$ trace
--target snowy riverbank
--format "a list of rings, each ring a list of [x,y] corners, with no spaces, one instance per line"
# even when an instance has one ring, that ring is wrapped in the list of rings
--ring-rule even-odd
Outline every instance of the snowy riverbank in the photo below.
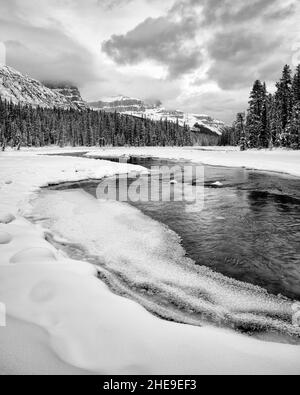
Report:
[[[170,159],[184,159],[209,165],[236,167],[243,167],[251,169],[276,172],[300,176],[300,151],[296,151],[280,149],[268,150],[250,150],[242,153],[237,147],[208,147],[166,148],[138,147],[136,148],[119,148],[91,150],[87,156],[91,156],[98,155],[102,156],[125,155],[142,155]]]
[[[300,374],[300,347],[289,345],[262,342],[229,331],[213,328],[201,328],[167,322],[154,317],[137,304],[112,294],[104,284],[95,277],[96,269],[87,263],[70,260],[46,241],[44,230],[21,217],[29,210],[28,201],[43,185],[98,178],[137,169],[130,165],[68,157],[45,157],[29,151],[0,153],[0,302],[5,303],[9,317],[6,328],[0,328],[0,373],[56,373],[79,374],[87,372],[110,374],[167,374],[227,374],[231,373],[246,374]],[[247,154],[243,163],[239,152],[224,152],[196,151],[189,149],[147,149],[136,149],[92,150],[100,155],[140,154],[172,158],[184,158],[217,165],[253,167],[255,161],[262,161],[263,152]],[[269,153],[263,165],[265,170],[289,172],[300,176],[299,154],[291,152]],[[77,216],[70,206],[69,220],[71,215]]]

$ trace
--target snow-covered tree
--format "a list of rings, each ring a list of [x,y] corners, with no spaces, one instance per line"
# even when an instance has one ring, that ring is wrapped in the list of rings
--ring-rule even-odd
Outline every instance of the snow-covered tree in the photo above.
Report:
[[[298,102],[298,103],[294,105],[290,122],[289,133],[289,146],[294,149],[300,149],[300,102]]]
[[[237,116],[236,120],[234,125],[235,129],[237,135],[240,136],[239,140],[239,144],[241,151],[245,151],[248,147],[248,142],[246,134],[245,119],[245,113],[238,113]]]
[[[276,91],[273,95],[267,93],[266,84],[258,80],[254,83],[250,96],[249,107],[247,112],[245,137],[243,139],[243,148],[247,143],[250,148],[263,148],[277,146],[299,148],[298,140],[299,138],[299,119],[300,97],[300,64],[296,69],[293,77],[291,67],[286,65],[283,70],[280,81],[276,85]]]
[[[294,76],[292,85],[293,99],[293,104],[296,104],[300,102],[300,65],[298,65]]]
[[[265,84],[262,84],[258,79],[254,84],[250,96],[249,107],[247,117],[246,125],[247,131],[249,138],[249,144],[250,148],[256,148],[260,145],[260,141],[265,141],[265,130],[267,122],[267,102],[266,104],[267,97],[266,88]]]

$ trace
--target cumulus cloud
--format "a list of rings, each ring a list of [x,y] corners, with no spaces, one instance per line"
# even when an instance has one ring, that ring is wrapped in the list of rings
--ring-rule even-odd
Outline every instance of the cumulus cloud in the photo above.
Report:
[[[228,1],[210,0],[199,0],[203,3],[204,23],[211,26],[216,22],[219,28],[215,30],[207,44],[208,54],[212,63],[208,73],[209,78],[217,82],[221,88],[226,89],[245,87],[250,85],[254,79],[272,80],[274,76],[274,66],[278,67],[277,74],[282,66],[290,61],[291,55],[289,42],[290,38],[289,31],[284,19],[293,16],[296,11],[296,1],[260,0],[249,2],[241,0]]]
[[[245,22],[248,22],[254,19],[263,17],[264,18],[271,17],[280,19],[281,18],[290,15],[295,11],[297,0],[289,0],[285,1],[279,0],[254,0],[250,1],[242,0],[178,0],[173,7],[176,9],[181,9],[185,7],[202,7],[203,17],[203,25],[214,25],[215,27],[236,24],[241,24]]]
[[[119,65],[133,65],[148,60],[152,60],[167,67],[170,78],[177,78],[199,69],[205,59],[210,65],[207,75],[224,89],[249,85],[254,75],[264,77],[267,70],[264,63],[264,58],[270,56],[277,51],[277,57],[283,52],[281,48],[286,36],[286,31],[278,29],[278,24],[295,13],[296,1],[262,0],[256,0],[249,2],[245,0],[177,0],[165,16],[157,18],[148,18],[133,29],[122,35],[114,35],[102,44],[102,50]],[[283,63],[288,60],[283,56]]]
[[[113,35],[109,40],[104,42],[101,49],[117,63],[123,65],[133,65],[146,60],[152,60],[167,67],[170,78],[177,78],[196,69],[201,65],[202,59],[202,55],[201,48],[196,44],[195,40],[199,25],[197,20],[194,16],[181,14],[179,19],[173,8],[167,15],[157,18],[149,18],[124,35]]]
[[[165,105],[189,111],[206,112],[226,120],[245,108],[251,83],[257,78],[268,81],[270,86],[278,79],[281,67],[286,63],[292,63],[293,48],[298,48],[299,16],[300,1],[295,0],[94,0],[0,0],[0,40],[6,43],[8,64],[38,79],[73,82],[80,86],[86,99],[95,100],[107,95],[120,94],[161,99]]]

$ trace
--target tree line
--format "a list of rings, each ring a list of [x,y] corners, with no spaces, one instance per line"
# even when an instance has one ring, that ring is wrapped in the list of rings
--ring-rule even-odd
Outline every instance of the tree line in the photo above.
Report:
[[[180,126],[178,122],[176,123],[165,120],[153,121],[149,119],[130,116],[117,113],[109,113],[101,111],[87,110],[80,111],[75,110],[49,109],[14,104],[0,98],[0,144],[3,151],[8,146],[15,147],[19,149],[23,146],[32,147],[41,147],[50,145],[67,146],[123,146],[127,145],[134,146],[192,146],[192,139],[190,130],[188,126]]]
[[[232,127],[225,127],[220,141],[220,145],[240,145],[242,150],[250,148],[261,148],[284,147],[294,149],[300,149],[300,66],[299,64],[294,73],[289,65],[285,65],[282,74],[281,78],[276,84],[276,90],[274,94],[268,93],[266,83],[256,80],[250,94],[249,107],[246,113],[239,113]]]

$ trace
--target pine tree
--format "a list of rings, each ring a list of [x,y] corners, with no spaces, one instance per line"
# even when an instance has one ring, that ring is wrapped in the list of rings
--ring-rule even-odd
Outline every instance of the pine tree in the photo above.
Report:
[[[280,81],[276,85],[276,90],[275,94],[268,94],[266,85],[257,80],[254,84],[250,96],[249,107],[246,120],[246,130],[243,136],[239,136],[239,140],[243,143],[241,145],[243,150],[248,144],[252,148],[257,148],[274,147],[272,146],[300,149],[299,144],[299,131],[300,127],[299,122],[300,98],[300,64],[296,69],[293,77],[290,66],[286,65],[283,70]],[[237,120],[234,124],[234,133],[237,137],[241,132],[243,123],[241,114],[238,114]],[[219,140],[222,142],[229,140],[229,131],[227,131],[227,136]]]
[[[247,135],[246,137],[245,118],[245,114],[243,113],[239,113],[238,112],[237,117],[235,124],[235,129],[240,137],[239,143],[241,151],[243,151],[247,150],[248,146]]]
[[[259,146],[263,148],[268,148],[271,142],[271,136],[270,115],[270,111],[272,103],[272,96],[267,94],[267,90],[265,82],[263,85],[263,89],[262,96],[263,100],[261,118],[262,129],[259,138]]]
[[[292,87],[293,97],[293,104],[296,104],[300,102],[300,64],[299,64],[296,69],[295,75],[294,75]]]
[[[294,149],[300,149],[300,102],[298,102],[298,103],[294,105],[291,118],[290,125],[290,132],[289,137],[290,139],[289,144],[290,142],[290,147]]]
[[[249,106],[246,125],[247,131],[249,138],[249,144],[250,148],[255,148],[259,147],[261,141],[265,141],[265,134],[266,120],[267,122],[266,116],[267,112],[266,105],[266,88],[265,84],[263,84],[258,79],[254,84],[250,96]]]
[[[281,126],[281,121],[275,99],[274,95],[269,94],[267,101],[268,103],[267,126],[269,131],[269,141],[268,145],[269,147],[280,146]]]
[[[283,70],[282,76],[280,81],[276,84],[277,90],[275,96],[277,110],[279,114],[281,122],[281,144],[287,147],[289,144],[289,123],[292,113],[293,102],[292,85],[292,72],[290,66],[286,65]]]
[[[138,145],[188,145],[192,145],[191,133],[189,127],[170,122],[166,120],[157,122],[144,118],[136,118],[126,115],[93,111],[84,111],[53,109],[33,108],[29,106],[13,105],[15,104],[0,99],[0,145],[5,148],[7,144],[14,147],[29,146],[43,146],[51,144],[62,146],[70,144],[74,146],[79,145]]]

